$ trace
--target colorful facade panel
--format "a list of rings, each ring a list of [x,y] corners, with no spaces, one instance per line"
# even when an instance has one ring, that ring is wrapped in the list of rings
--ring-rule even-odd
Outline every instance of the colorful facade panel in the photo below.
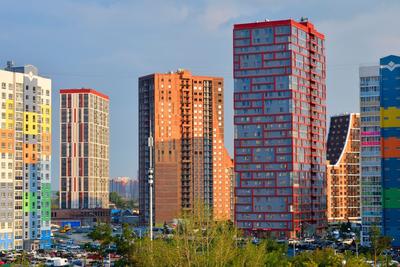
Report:
[[[50,169],[51,157],[50,148],[46,142],[50,143],[51,135],[51,129],[44,124],[40,105],[44,102],[50,113],[51,105],[51,80],[39,76],[37,69],[33,66],[15,67],[10,63],[5,70],[0,72],[0,84],[2,117],[0,130],[1,140],[0,150],[2,162],[6,163],[7,168],[0,168],[2,184],[6,187],[0,188],[7,196],[7,203],[2,203],[0,211],[1,217],[11,219],[7,222],[3,221],[7,227],[0,230],[0,249],[23,249],[28,250],[40,248],[47,249],[51,247],[51,241],[50,234],[46,233],[50,228],[50,194],[44,194],[46,185],[50,186]],[[47,123],[51,123],[51,117],[47,117]],[[47,134],[47,139],[43,140],[43,133]],[[44,146],[47,153],[42,153]],[[6,228],[10,228],[11,232],[7,232]]]
[[[383,228],[384,234],[393,238],[393,246],[400,247],[400,226],[399,221],[400,217],[399,213],[400,209],[400,171],[398,167],[400,162],[400,146],[399,148],[400,131],[400,57],[391,55],[380,59],[380,92],[381,96],[380,100],[381,116],[381,134],[382,138],[381,142],[382,156],[382,188]]]

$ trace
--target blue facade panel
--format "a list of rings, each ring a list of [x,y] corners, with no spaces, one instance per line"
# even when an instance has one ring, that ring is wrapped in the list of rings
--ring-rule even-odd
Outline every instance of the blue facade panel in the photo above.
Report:
[[[0,239],[0,247],[9,248],[9,247],[13,247],[14,240],[13,235],[14,234],[4,233],[3,236],[4,237]]]
[[[400,209],[391,209],[387,208],[385,209],[384,210],[384,218],[383,222],[385,235],[391,237],[393,241],[392,240],[392,245],[396,247],[400,247]]]
[[[51,249],[51,230],[43,230],[41,231],[40,248],[43,249]]]
[[[400,57],[392,55],[381,59],[380,63],[381,65],[381,107],[395,107],[400,108],[400,102],[398,99],[399,93],[399,89],[396,88],[399,86],[400,81],[395,78],[400,77]]]
[[[400,128],[382,128],[381,133],[381,134],[383,138],[394,137],[400,137]],[[399,92],[400,94],[400,91]]]
[[[81,222],[79,221],[65,221],[61,222],[61,227],[68,226],[70,226],[72,228],[79,227],[81,226]]]

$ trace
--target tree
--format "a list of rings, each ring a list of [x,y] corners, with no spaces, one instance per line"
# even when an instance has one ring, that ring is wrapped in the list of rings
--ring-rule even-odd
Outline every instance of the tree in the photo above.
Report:
[[[117,208],[122,209],[126,209],[126,202],[118,193],[114,192],[110,192],[109,197],[109,201],[115,204]]]
[[[300,253],[294,257],[293,262],[293,266],[299,267],[312,266],[338,266],[336,267],[342,266],[343,257],[344,256],[340,254],[336,254],[334,250],[330,248],[327,248],[323,249],[318,249],[314,251],[310,252],[308,251]]]
[[[134,263],[135,263],[135,256],[134,258],[135,252],[135,235],[134,233],[127,224],[123,224],[122,231],[121,235],[115,237],[114,240],[117,249],[117,253],[121,256],[121,259],[115,264],[118,266],[128,266]]]
[[[13,263],[13,265],[18,266],[30,266],[30,261],[28,255],[26,251],[22,251],[20,255],[18,255]]]
[[[110,225],[102,223],[103,224],[98,224],[94,229],[93,231],[88,234],[88,237],[95,241],[99,242],[99,246],[95,246],[94,249],[102,258],[102,261],[104,261],[104,257],[107,256],[107,251],[109,247],[113,242],[114,240],[112,236],[112,230]]]
[[[373,251],[374,266],[376,266],[378,256],[381,256],[382,252],[387,249],[390,248],[391,242],[391,238],[387,236],[382,236],[381,233],[380,229],[375,225],[374,224],[371,228],[370,233],[371,247]]]
[[[59,207],[59,196],[60,194],[58,190],[55,195],[55,198],[52,198],[51,201],[51,209],[58,209]]]
[[[115,204],[118,209],[133,209],[138,207],[138,203],[137,200],[133,199],[126,200],[117,193],[115,192],[110,192],[109,196],[109,200],[110,202]]]
[[[104,256],[106,248],[111,244],[116,244],[117,252],[121,257],[116,266],[155,266],[194,267],[253,266],[262,266],[273,267],[277,266],[288,267],[323,267],[334,266],[341,267],[344,259],[347,267],[366,267],[364,259],[355,257],[350,251],[345,254],[336,253],[333,249],[325,249],[299,253],[294,259],[287,256],[287,246],[268,239],[257,242],[253,242],[231,223],[214,221],[212,217],[212,210],[206,206],[195,205],[193,210],[182,215],[177,227],[172,236],[165,235],[152,241],[147,236],[143,239],[137,237],[127,225],[123,226],[122,234],[113,238],[111,236],[111,228],[107,225],[99,225],[89,236],[100,243],[99,254]],[[163,229],[167,230],[166,224]]]
[[[313,251],[308,251],[302,252],[295,256],[292,260],[292,266],[297,267],[326,267],[330,266],[335,267],[342,267],[345,260],[345,267],[366,267],[371,266],[366,263],[365,259],[361,257],[357,258],[354,254],[349,251],[343,254],[337,253],[331,248],[326,248],[322,249],[318,249]]]
[[[212,210],[206,206],[195,205],[194,210],[183,215],[172,238],[161,238],[150,241],[149,238],[141,239],[135,239],[133,245],[134,249],[130,250],[130,264],[135,264],[139,266],[209,266],[265,266],[267,246],[265,241],[258,245],[252,244],[249,239],[245,239],[245,244],[242,246],[238,246],[238,236],[241,236],[241,232],[231,223],[227,222],[217,222],[212,219]]]

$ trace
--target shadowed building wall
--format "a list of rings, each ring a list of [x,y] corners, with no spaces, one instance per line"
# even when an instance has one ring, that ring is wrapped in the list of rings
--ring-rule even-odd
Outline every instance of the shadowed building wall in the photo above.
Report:
[[[381,169],[381,147],[380,116],[380,103],[379,66],[363,66],[359,68],[360,84],[360,129],[361,147],[360,152],[361,198],[361,219],[362,223],[361,240],[362,245],[370,245],[369,233],[372,225],[381,227],[382,217],[382,192]]]

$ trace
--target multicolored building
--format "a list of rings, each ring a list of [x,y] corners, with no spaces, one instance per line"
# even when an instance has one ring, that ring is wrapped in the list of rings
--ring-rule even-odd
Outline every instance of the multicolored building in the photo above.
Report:
[[[390,236],[393,240],[392,245],[396,247],[400,247],[400,160],[400,56],[391,55],[380,59],[380,92],[381,138],[381,146],[382,164],[381,168],[382,174],[382,213],[383,235]]]
[[[95,90],[83,88],[81,89],[60,89],[60,181],[59,185],[60,195],[60,209],[97,209],[101,208],[105,209],[109,209],[109,97]]]
[[[343,115],[331,116],[327,145],[327,212],[328,222],[333,223],[341,223],[346,222],[361,223],[361,195],[360,172],[360,117],[358,113],[352,113]]]
[[[381,166],[381,153],[380,110],[380,82],[379,66],[364,66],[359,68],[360,84],[360,128],[361,148],[360,153],[361,201],[361,221],[362,225],[361,238],[361,245],[370,245],[369,234],[372,226],[374,225],[380,228],[382,220],[382,205]]]
[[[37,68],[31,65],[16,67],[9,61],[5,70],[0,70],[0,153],[1,157],[0,174],[0,250],[9,250],[16,249],[20,250],[45,249],[51,248],[50,228],[51,188],[50,184],[51,154],[51,79],[39,76]]]
[[[149,223],[149,189],[148,178],[149,156],[148,138],[151,130],[154,140],[153,163],[155,172],[154,179],[154,192],[153,196],[154,222],[159,223],[169,222],[175,218],[179,218],[182,212],[192,211],[196,204],[212,206],[214,218],[218,220],[227,220],[231,218],[232,202],[232,175],[233,163],[224,146],[224,86],[223,79],[218,77],[194,76],[189,71],[180,69],[176,72],[171,72],[163,74],[157,73],[145,76],[139,78],[139,204],[142,223]]]
[[[304,19],[299,22],[291,20],[287,20],[259,22],[234,25],[233,36],[234,91],[235,159],[236,187],[235,221],[238,227],[248,232],[259,232],[263,234],[283,238],[319,234],[327,225],[326,210],[326,85],[325,36],[315,29],[313,24]]]

